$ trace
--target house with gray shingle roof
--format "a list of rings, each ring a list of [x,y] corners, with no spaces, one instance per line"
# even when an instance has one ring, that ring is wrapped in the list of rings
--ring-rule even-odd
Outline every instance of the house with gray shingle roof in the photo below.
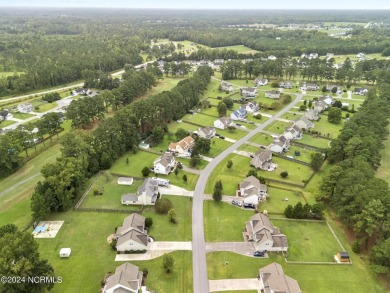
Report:
[[[114,236],[117,241],[116,246],[117,251],[139,250],[143,250],[147,249],[148,245],[148,237],[147,233],[145,229],[145,218],[137,213],[133,213],[124,219],[122,226],[118,227]]]
[[[260,269],[258,277],[261,284],[261,288],[262,292],[287,293],[300,293],[302,292],[296,280],[284,274],[283,270],[280,264],[274,262]]]
[[[221,92],[222,91],[226,91],[230,92],[234,91],[234,87],[229,82],[223,81],[222,81],[220,85]]]
[[[244,198],[243,202],[252,204],[257,205],[258,203],[261,199],[265,199],[267,195],[267,186],[264,184],[260,183],[259,179],[253,176],[249,176],[239,183],[237,192],[237,196],[239,196],[244,197]]]
[[[230,126],[234,127],[236,126],[234,122],[233,122],[231,118],[227,117],[222,117],[214,121],[214,127],[220,129],[226,129]]]
[[[255,155],[253,159],[252,157],[251,164],[257,169],[261,169],[267,171],[272,171],[275,169],[276,165],[272,163],[272,152],[269,150],[264,150],[266,151],[259,150]]]
[[[291,140],[292,139],[298,139],[302,138],[302,134],[301,130],[298,126],[294,125],[292,126],[286,127],[284,132],[283,135],[287,138]]]
[[[284,134],[276,138],[275,138],[273,142],[269,145],[268,150],[271,150],[272,152],[279,153],[287,152],[289,149],[290,145],[290,141]]]
[[[163,174],[167,175],[174,170],[175,166],[176,166],[176,162],[172,153],[165,153],[160,157],[155,160],[153,164],[154,166],[154,173],[159,174]]]
[[[114,274],[107,278],[106,283],[103,289],[102,293],[138,293],[141,288],[143,276],[142,270],[141,272],[138,267],[129,263],[125,263],[117,267]]]
[[[265,214],[258,213],[252,216],[245,226],[245,234],[246,240],[254,243],[256,250],[261,251],[271,251],[275,252],[280,251],[287,251],[288,247],[288,243],[287,238],[284,234],[281,234],[278,228],[274,227],[269,219]]]
[[[209,127],[202,127],[198,129],[197,134],[200,137],[208,139],[212,139],[215,135],[216,133],[216,129],[213,127],[207,126]]]
[[[121,200],[122,204],[127,205],[154,205],[157,199],[159,194],[158,189],[158,181],[154,179],[150,178],[147,178],[139,188],[135,194],[126,194],[122,195]]]
[[[304,116],[305,117],[310,120],[312,121],[316,121],[319,120],[319,111],[316,109],[307,109],[309,110],[305,111]]]
[[[271,91],[266,91],[265,93],[265,97],[273,99],[280,99],[281,93],[281,91],[277,90],[269,90]]]
[[[300,129],[302,130],[306,130],[314,127],[314,124],[306,117],[302,117],[297,119],[294,121],[294,126],[296,126]]]

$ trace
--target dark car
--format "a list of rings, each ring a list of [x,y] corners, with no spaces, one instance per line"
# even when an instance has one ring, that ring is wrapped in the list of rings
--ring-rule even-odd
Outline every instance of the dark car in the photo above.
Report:
[[[225,137],[223,136],[219,136],[220,139],[225,139]]]
[[[216,137],[220,137],[220,134],[216,133],[215,135]]]
[[[255,251],[253,254],[253,256],[258,257],[264,257],[265,253],[262,251]]]
[[[254,158],[254,154],[250,154],[249,156],[250,158]]]
[[[236,124],[237,126],[241,126],[241,124],[237,123]]]

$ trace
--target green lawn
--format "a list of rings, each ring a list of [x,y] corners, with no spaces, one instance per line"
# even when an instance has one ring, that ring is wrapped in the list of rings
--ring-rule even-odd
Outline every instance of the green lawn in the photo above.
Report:
[[[304,198],[302,196],[300,192],[291,190],[286,190],[272,187],[268,187],[268,192],[267,192],[269,196],[266,200],[261,202],[260,205],[259,210],[263,212],[265,209],[269,214],[276,213],[280,214],[284,212],[285,208],[289,205],[293,205],[293,206],[299,202],[305,204]],[[284,201],[287,197],[288,201]]]
[[[158,83],[156,87],[154,87],[146,93],[145,97],[157,94],[164,91],[168,91],[170,90],[177,85],[177,83],[186,78],[180,78],[164,77],[164,79],[158,81]]]
[[[313,146],[320,148],[328,148],[331,141],[326,139],[314,136],[308,133],[304,133],[301,139],[297,140],[297,142]]]
[[[198,129],[199,127],[194,125],[183,122],[180,123],[176,121],[173,121],[168,124],[168,130],[169,132],[174,134],[179,128],[181,128],[185,130],[193,132],[194,131]]]
[[[389,136],[384,142],[384,147],[381,152],[382,160],[381,159],[381,164],[377,171],[377,176],[390,183],[390,141]]]
[[[289,246],[287,259],[291,261],[333,262],[335,254],[342,249],[328,227],[326,223],[322,222],[287,220],[273,220],[271,219],[274,226],[278,227],[288,238]]]
[[[338,124],[334,124],[327,121],[327,116],[325,115],[320,115],[321,119],[318,121],[314,121],[314,126],[313,130],[318,131],[321,135],[325,136],[328,136],[328,133],[330,138],[337,138],[344,124],[344,120],[343,120]]]
[[[246,54],[254,54],[258,52],[257,50],[254,50],[250,48],[243,45],[235,45],[237,46],[232,46],[218,47],[212,48],[214,49],[225,50],[223,49],[229,50],[233,50],[239,52],[237,53]]]
[[[272,123],[263,130],[265,130],[272,133],[278,134],[282,134],[284,131],[286,127],[291,126],[291,123],[284,122],[280,121],[276,121]]]
[[[250,141],[261,145],[267,146],[273,142],[273,138],[268,134],[262,133],[258,133],[250,139]]]
[[[231,139],[238,140],[246,135],[248,132],[243,130],[237,129],[233,130],[223,129],[225,130],[217,129],[217,133],[223,136]]]
[[[185,166],[192,168],[201,170],[205,168],[207,166],[208,162],[209,161],[202,160],[198,163],[196,167],[194,167],[190,166],[190,158],[181,158],[177,157],[174,159],[178,162],[180,162]]]
[[[290,145],[289,151],[286,153],[284,153],[284,155],[289,156],[293,156],[294,158],[294,159],[308,163],[312,162],[311,161],[311,155],[316,152],[314,152],[303,147],[301,147]],[[300,156],[297,156],[295,155],[295,151],[299,151],[300,152]]]
[[[53,103],[46,103],[39,106],[38,105],[39,109],[34,109],[35,112],[37,112],[41,113],[46,112],[58,106],[59,105],[55,102],[51,102]]]
[[[232,145],[233,144],[225,140],[216,137],[211,140],[211,148],[208,154],[206,154],[206,156],[214,158],[215,157],[221,153],[223,151]]]
[[[207,115],[205,115],[201,113],[197,113],[195,114],[188,114],[183,117],[183,121],[186,121],[194,123],[199,125],[206,126],[212,126],[214,125],[214,121],[218,118],[216,117],[211,117]]]
[[[205,235],[207,242],[237,242],[244,241],[243,235],[242,233],[246,222],[249,221],[250,217],[254,215],[254,210],[250,210],[242,209],[227,203],[221,202],[217,203],[211,200],[204,202],[204,209]]]
[[[0,128],[1,128],[12,125],[12,124],[16,123],[16,121],[10,120],[5,120],[0,123]]]
[[[237,150],[240,150],[248,152],[254,154],[260,149],[258,148],[248,144],[244,144],[240,146]]]
[[[281,255],[271,254],[270,258],[263,259],[246,257],[238,254],[226,252],[215,252],[207,254],[208,274],[209,279],[244,278],[256,278],[260,268],[277,261],[283,268],[285,274],[297,280],[302,291],[303,292],[330,293],[339,293],[352,292],[356,293],[375,292],[387,292],[374,277],[370,273],[367,268],[354,265],[350,266],[338,265],[331,266],[327,265],[308,265],[286,264]],[[364,275],[364,282],[361,281]],[[229,264],[225,265],[226,261]]]
[[[235,195],[238,183],[244,179],[250,169],[249,164],[251,159],[247,157],[236,154],[230,154],[212,171],[209,177],[208,183],[206,187],[206,193],[212,193],[216,181],[221,180],[223,185],[223,189],[222,193],[226,195]],[[228,160],[233,160],[233,165],[230,171],[226,167]]]
[[[13,117],[17,119],[21,119],[24,120],[34,116],[36,115],[24,113],[19,113],[19,112],[17,113],[12,113]]]
[[[0,78],[2,78],[11,76],[23,74],[25,72],[18,72],[4,71],[0,71]]]

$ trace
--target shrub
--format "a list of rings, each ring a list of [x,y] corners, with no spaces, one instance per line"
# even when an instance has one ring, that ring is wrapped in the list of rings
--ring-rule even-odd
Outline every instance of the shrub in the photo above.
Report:
[[[263,116],[259,113],[253,116],[256,120],[257,118],[259,121],[262,117]]]
[[[360,244],[358,241],[355,241],[352,245],[352,251],[355,253],[360,253],[361,249]]]
[[[169,199],[165,198],[161,198],[156,201],[155,207],[155,211],[160,214],[167,214],[169,210],[171,210],[173,206],[172,202]]]
[[[145,220],[145,227],[148,229],[152,227],[153,223],[153,219],[151,217],[147,217]]]
[[[280,175],[283,179],[284,178],[288,177],[288,172],[286,171],[284,171],[280,173]]]
[[[142,270],[143,274],[143,276],[145,279],[148,275],[148,269],[147,268],[143,268]]]
[[[149,168],[145,166],[142,170],[141,172],[142,172],[143,177],[147,177],[150,173],[150,169]]]

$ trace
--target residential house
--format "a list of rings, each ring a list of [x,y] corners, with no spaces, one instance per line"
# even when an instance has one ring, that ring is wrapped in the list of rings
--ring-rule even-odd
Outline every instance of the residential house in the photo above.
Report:
[[[236,126],[232,120],[231,118],[226,117],[222,117],[214,121],[214,127],[220,129],[226,129],[231,126],[235,127]]]
[[[22,103],[17,106],[18,112],[23,113],[27,113],[32,112],[34,108],[32,104],[27,102],[23,103]]]
[[[177,142],[172,142],[170,143],[168,148],[171,152],[189,156],[191,151],[195,144],[195,143],[194,139],[190,136],[188,136]]]
[[[224,63],[224,59],[215,59],[214,62],[215,67],[216,66],[220,66],[221,65]]]
[[[316,109],[309,109],[305,111],[304,116],[305,117],[312,121],[316,121],[319,120],[320,116],[319,118],[319,111]]]
[[[133,213],[124,219],[122,226],[118,227],[115,233],[114,237],[117,241],[116,245],[117,251],[121,252],[125,251],[134,250],[146,250],[148,246],[148,237],[147,232],[145,229],[145,218],[137,213]]]
[[[236,193],[238,197],[239,196],[244,197],[244,201],[243,199],[244,204],[250,204],[257,205],[259,201],[266,198],[267,194],[267,187],[265,184],[261,184],[259,180],[255,177],[254,176],[250,176],[246,178],[243,181],[238,184],[238,189]]]
[[[136,293],[140,292],[143,276],[143,272],[136,266],[129,263],[125,263],[117,267],[114,274],[107,278],[106,283],[103,289],[102,293]]]
[[[328,106],[333,104],[334,101],[333,100],[330,96],[321,96],[323,97],[319,97],[318,101],[320,101],[326,103]]]
[[[1,111],[0,112],[0,121],[11,119],[13,118],[13,115],[7,110],[3,110]]]
[[[336,254],[336,258],[337,258],[339,262],[346,263],[350,263],[350,257],[348,253],[346,252],[339,252]]]
[[[306,83],[303,85],[303,89],[309,91],[316,91],[320,89],[318,85],[313,83]]]
[[[270,91],[266,91],[265,93],[265,97],[273,99],[280,99],[281,93],[281,91],[277,90],[272,90]]]
[[[277,57],[273,55],[269,55],[271,56],[268,56],[268,60],[276,60],[277,58]]]
[[[165,153],[160,157],[153,161],[155,162],[153,163],[154,169],[154,173],[159,174],[163,174],[167,175],[174,170],[175,166],[176,166],[176,162],[172,153]]]
[[[326,61],[328,61],[333,58],[334,58],[334,54],[332,53],[327,53],[326,56]]]
[[[244,108],[240,107],[240,108],[236,110],[231,113],[230,118],[233,120],[244,120],[246,118],[247,114],[246,110]]]
[[[297,281],[294,279],[284,274],[283,270],[280,264],[274,262],[260,269],[259,270],[259,274],[258,278],[261,284],[261,292],[276,293],[300,293],[302,292]]]
[[[159,196],[158,187],[158,180],[153,179],[151,178],[147,178],[139,188],[135,194],[126,194],[122,195],[121,200],[122,204],[125,205],[154,205]]]
[[[296,126],[300,129],[303,130],[307,130],[314,127],[314,124],[306,117],[300,117],[302,118],[297,118],[294,122],[294,126]]]
[[[257,169],[261,169],[267,171],[272,171],[275,169],[276,165],[272,163],[272,152],[269,150],[264,150],[266,151],[259,150],[255,155],[253,159],[252,157],[251,164]]]
[[[333,89],[334,88],[338,89],[336,91],[336,93],[340,93],[338,94],[342,93],[342,87],[337,85],[329,84],[326,85],[326,90],[327,92],[331,92]]]
[[[318,58],[319,54],[318,56],[318,53],[312,53],[307,57],[310,59],[314,59]]]
[[[365,53],[359,53],[355,56],[359,59],[361,59],[365,58]]]
[[[288,249],[288,244],[287,237],[279,231],[279,229],[273,226],[271,222],[267,216],[261,213],[258,213],[252,216],[245,226],[245,236],[247,241],[254,242],[254,245],[257,251],[268,251],[277,252],[282,251],[286,252]]]
[[[89,90],[86,88],[79,88],[72,91],[73,96],[80,95],[84,95],[88,94]]]
[[[222,81],[220,85],[220,90],[222,91],[226,91],[230,92],[234,91],[234,87],[232,86],[233,85],[225,81]]]
[[[249,102],[241,106],[248,112],[246,113],[248,113],[252,114],[258,111],[259,111],[260,107],[258,103],[256,102]]]
[[[328,106],[325,102],[321,101],[315,101],[313,104],[314,110],[319,112],[320,113],[327,109],[328,107]]]
[[[302,60],[304,58],[308,58],[308,55],[304,53],[302,54],[301,55]]]
[[[366,88],[354,88],[353,93],[353,94],[362,95],[366,95],[368,91]]]
[[[208,139],[212,139],[215,135],[216,134],[216,130],[215,127],[200,127],[197,132],[198,136],[204,138]]]
[[[282,135],[279,137],[274,139],[274,141],[268,146],[268,150],[269,150],[275,153],[281,153],[286,152],[288,151],[290,146],[290,142],[288,138],[283,135]]]
[[[279,83],[279,87],[282,88],[288,89],[292,89],[293,85],[292,82],[288,81],[282,81]]]
[[[283,134],[286,138],[290,140],[293,139],[300,139],[302,138],[302,134],[301,130],[298,126],[294,125],[292,126],[286,127],[284,132]]]
[[[256,78],[254,81],[255,86],[263,86],[268,84],[268,79],[262,78]]]
[[[241,94],[246,97],[253,97],[253,98],[257,96],[258,93],[257,92],[256,88],[242,88],[241,90]]]

